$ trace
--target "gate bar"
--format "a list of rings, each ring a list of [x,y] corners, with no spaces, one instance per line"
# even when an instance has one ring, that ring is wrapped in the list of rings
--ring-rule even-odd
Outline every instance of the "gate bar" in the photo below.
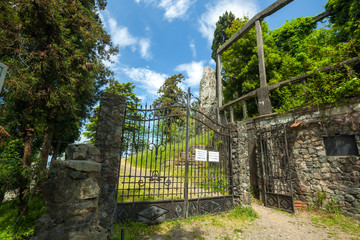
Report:
[[[186,155],[185,170],[185,177],[184,196],[184,208],[184,217],[187,218],[188,218],[188,184],[189,164],[189,135],[190,127],[189,129],[190,111],[190,87],[188,90],[188,93],[186,97],[187,105],[186,104],[187,109],[186,128],[186,150],[185,157]]]

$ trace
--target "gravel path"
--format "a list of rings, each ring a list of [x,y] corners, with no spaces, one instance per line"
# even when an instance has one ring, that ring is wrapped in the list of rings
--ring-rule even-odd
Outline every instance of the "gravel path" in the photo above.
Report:
[[[252,207],[260,216],[252,222],[247,222],[237,221],[233,219],[218,220],[217,216],[215,215],[204,222],[198,221],[187,223],[183,223],[174,228],[158,230],[156,234],[149,235],[140,239],[155,240],[167,240],[171,239],[180,240],[194,239],[201,240],[227,240],[238,239],[261,240],[282,240],[286,239],[297,240],[321,240],[336,239],[341,240],[345,239],[354,240],[360,240],[360,232],[356,236],[345,233],[340,229],[335,227],[327,228],[322,226],[316,225],[311,221],[311,217],[316,216],[316,213],[312,213],[307,211],[299,211],[295,214],[291,214],[268,208],[253,202]]]
[[[320,227],[317,227],[312,223],[308,212],[304,211],[297,212],[295,215],[289,214],[265,207],[257,204],[253,204],[252,207],[258,213],[260,217],[246,227],[243,232],[239,235],[237,239],[277,239],[306,240],[316,240],[333,238],[331,239],[360,239],[347,234],[338,229],[332,229]]]

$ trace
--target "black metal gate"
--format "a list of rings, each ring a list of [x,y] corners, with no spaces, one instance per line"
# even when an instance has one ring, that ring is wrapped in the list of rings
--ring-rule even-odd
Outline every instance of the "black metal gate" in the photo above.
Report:
[[[294,205],[292,181],[291,179],[290,162],[288,150],[287,136],[285,127],[277,128],[262,129],[258,132],[259,146],[258,152],[260,152],[260,156],[262,180],[263,198],[264,204],[268,207],[281,209],[290,212],[294,212]]]
[[[191,105],[191,95],[190,91],[182,97],[183,101],[178,105],[161,108],[134,106],[129,105],[126,110],[122,143],[122,153],[119,174],[117,220],[122,221],[126,218],[151,224],[170,219],[182,218],[209,213],[217,213],[230,209],[233,205],[231,169],[231,151],[230,130],[226,127],[219,124],[201,112],[196,106],[196,101]]]

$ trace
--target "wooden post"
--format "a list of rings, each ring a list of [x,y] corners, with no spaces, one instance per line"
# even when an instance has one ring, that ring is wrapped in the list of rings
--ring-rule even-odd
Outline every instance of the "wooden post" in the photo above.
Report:
[[[247,107],[246,102],[244,99],[242,102],[243,117],[245,120],[247,117]]]
[[[222,99],[223,101],[222,94],[222,82],[221,69],[222,71],[221,62],[221,55],[219,54],[217,54],[216,71],[216,83],[217,89],[218,105],[219,109],[222,105]]]
[[[256,30],[257,43],[258,53],[259,69],[260,85],[260,89],[258,89],[257,94],[259,105],[259,111],[260,115],[263,115],[272,113],[272,108],[269,96],[269,90],[268,90],[266,77],[265,60],[264,54],[263,39],[261,25],[260,19],[255,22]]]
[[[234,121],[234,111],[233,106],[230,106],[230,122],[233,123]]]
[[[217,105],[217,118],[218,122],[221,122],[220,112],[220,108],[222,105],[222,84],[221,69],[222,71],[221,64],[221,55],[219,54],[217,54],[216,69],[216,94],[218,102]]]

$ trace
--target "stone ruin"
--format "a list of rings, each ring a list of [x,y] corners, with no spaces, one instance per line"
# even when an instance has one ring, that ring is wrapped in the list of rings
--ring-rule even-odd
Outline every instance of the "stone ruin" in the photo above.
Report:
[[[200,109],[205,115],[212,116],[216,116],[216,101],[217,103],[216,94],[216,72],[208,66],[206,67],[205,67],[203,71],[203,75],[200,84],[199,94],[200,106],[199,104]]]

